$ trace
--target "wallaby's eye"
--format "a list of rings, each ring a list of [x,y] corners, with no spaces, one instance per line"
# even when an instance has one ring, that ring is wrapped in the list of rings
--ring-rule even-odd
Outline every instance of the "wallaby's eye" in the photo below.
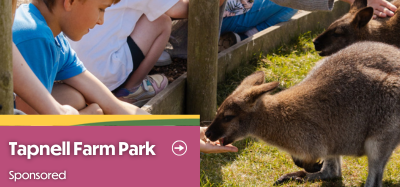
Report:
[[[223,122],[229,122],[236,116],[232,115],[226,115],[228,116],[224,116],[223,120],[225,121]]]
[[[334,37],[338,37],[344,34],[344,31],[341,29],[336,29],[334,33],[333,34]]]

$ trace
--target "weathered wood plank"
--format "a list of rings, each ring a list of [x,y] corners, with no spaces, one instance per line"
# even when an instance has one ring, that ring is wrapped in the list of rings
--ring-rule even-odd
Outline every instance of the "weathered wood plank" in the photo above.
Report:
[[[0,114],[13,114],[13,94],[12,73],[12,33],[11,29],[12,25],[12,7],[13,1],[5,0],[0,2]]]
[[[200,114],[201,121],[208,121],[213,119],[216,111],[217,77],[217,68],[219,24],[219,0],[191,0],[189,4],[188,41],[187,76],[187,91],[186,100],[187,114]]]

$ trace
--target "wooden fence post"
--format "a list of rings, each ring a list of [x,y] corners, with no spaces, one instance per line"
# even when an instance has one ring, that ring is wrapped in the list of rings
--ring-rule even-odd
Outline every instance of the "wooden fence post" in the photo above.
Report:
[[[0,114],[13,114],[13,96],[12,63],[12,32],[11,28],[12,24],[12,1],[8,0],[2,0],[0,3]]]
[[[187,78],[186,106],[188,114],[200,114],[201,121],[211,121],[215,116],[217,100],[217,73],[219,25],[219,0],[191,0],[189,4],[188,35]]]

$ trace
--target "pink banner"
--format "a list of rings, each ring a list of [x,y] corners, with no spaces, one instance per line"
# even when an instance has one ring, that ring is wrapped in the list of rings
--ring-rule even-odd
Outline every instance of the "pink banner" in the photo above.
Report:
[[[199,186],[200,182],[199,131],[199,126],[90,126],[48,127],[13,127],[0,127],[0,186],[15,187],[51,187],[92,186],[101,187],[148,186]]]

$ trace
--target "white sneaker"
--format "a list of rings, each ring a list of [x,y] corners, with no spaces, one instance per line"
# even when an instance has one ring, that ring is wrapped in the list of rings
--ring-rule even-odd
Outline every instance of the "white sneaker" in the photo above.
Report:
[[[172,62],[172,60],[169,54],[170,53],[168,53],[165,51],[163,51],[163,52],[158,60],[155,65],[156,66],[163,66],[170,65]]]
[[[222,34],[220,37],[218,45],[218,53],[226,49],[227,49],[232,46],[241,41],[241,40],[240,36],[236,33],[232,32],[229,32]]]

